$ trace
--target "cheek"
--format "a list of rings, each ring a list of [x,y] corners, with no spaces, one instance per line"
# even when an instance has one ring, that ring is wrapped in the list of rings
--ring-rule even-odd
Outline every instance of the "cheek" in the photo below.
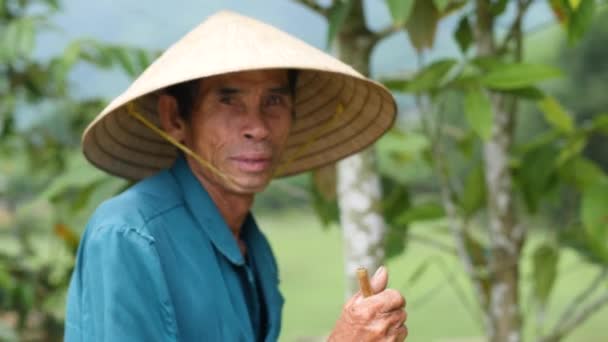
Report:
[[[222,161],[232,145],[232,140],[236,139],[234,136],[235,129],[231,128],[231,122],[224,120],[218,120],[218,117],[212,117],[204,121],[198,122],[193,131],[193,141],[200,155],[215,164],[217,164]]]
[[[285,117],[280,119],[273,123],[274,127],[275,127],[274,131],[275,141],[276,143],[284,145],[288,138],[290,134],[292,126],[292,119],[289,115],[289,117]]]

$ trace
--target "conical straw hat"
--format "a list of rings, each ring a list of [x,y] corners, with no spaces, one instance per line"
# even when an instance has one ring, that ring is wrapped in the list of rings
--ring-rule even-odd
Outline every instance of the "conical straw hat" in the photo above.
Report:
[[[172,46],[142,73],[125,92],[110,103],[87,128],[83,135],[83,153],[92,164],[110,173],[127,179],[138,180],[171,166],[177,155],[177,148],[133,116],[133,109],[150,122],[158,126],[156,103],[159,91],[169,86],[186,81],[225,73],[264,69],[300,69],[295,96],[295,118],[283,157],[276,176],[285,176],[313,169],[348,156],[370,145],[392,125],[396,112],[396,104],[390,92],[381,85],[364,77],[347,64],[269,25],[235,13],[223,11],[213,15]]]

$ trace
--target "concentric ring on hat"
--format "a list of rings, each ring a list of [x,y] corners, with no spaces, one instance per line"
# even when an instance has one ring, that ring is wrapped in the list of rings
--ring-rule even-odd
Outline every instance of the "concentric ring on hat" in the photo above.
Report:
[[[212,16],[172,46],[160,57],[121,95],[109,104],[87,128],[83,135],[83,151],[88,160],[97,167],[117,176],[135,180],[144,178],[172,165],[178,150],[166,140],[127,113],[127,105],[136,107],[139,114],[158,127],[156,108],[158,92],[171,85],[190,80],[234,72],[271,69],[300,69],[296,87],[295,110],[296,115],[277,176],[287,176],[319,167],[360,151],[374,142],[392,125],[396,114],[396,104],[390,92],[381,85],[366,78],[339,60],[267,24],[230,12],[221,12]]]

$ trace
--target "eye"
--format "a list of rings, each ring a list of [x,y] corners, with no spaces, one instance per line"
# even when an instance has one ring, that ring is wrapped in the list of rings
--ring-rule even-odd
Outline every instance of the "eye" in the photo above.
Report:
[[[221,95],[219,99],[219,102],[223,104],[230,105],[234,104],[234,100],[232,96]]]
[[[283,97],[279,95],[269,95],[266,101],[266,105],[271,106],[275,105],[279,105],[283,104]]]

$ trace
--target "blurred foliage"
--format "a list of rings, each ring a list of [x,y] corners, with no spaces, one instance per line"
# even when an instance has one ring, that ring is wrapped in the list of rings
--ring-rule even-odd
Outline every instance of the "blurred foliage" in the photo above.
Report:
[[[105,44],[93,40],[83,39],[70,42],[59,55],[40,58],[36,44],[42,32],[61,32],[53,26],[52,18],[61,8],[58,0],[0,0],[0,264],[0,333],[3,340],[33,340],[56,341],[63,339],[63,309],[65,292],[84,219],[100,201],[128,185],[124,182],[107,176],[86,163],[80,152],[80,135],[86,125],[104,106],[105,98],[75,98],[75,86],[70,77],[72,69],[81,62],[100,68],[117,68],[132,77],[139,73],[151,62],[152,54],[142,49]]]
[[[568,44],[561,68],[546,64],[529,63],[522,59],[521,45],[516,42],[517,28],[507,32],[505,37],[495,37],[498,53],[480,57],[472,53],[476,44],[472,24],[476,19],[475,4],[471,2],[458,12],[460,19],[452,35],[461,51],[461,57],[429,61],[409,76],[385,79],[383,83],[393,91],[412,94],[421,117],[417,125],[409,121],[403,125],[401,136],[420,136],[426,139],[425,151],[419,151],[418,161],[427,163],[432,172],[426,180],[405,183],[412,189],[433,181],[444,188],[443,207],[457,206],[458,220],[464,223],[465,249],[475,269],[471,276],[479,281],[483,290],[489,283],[487,254],[491,253],[487,229],[477,233],[475,227],[487,226],[487,204],[482,149],[496,128],[491,96],[514,99],[528,108],[536,106],[536,111],[527,110],[527,114],[541,114],[545,126],[518,140],[509,155],[514,188],[521,212],[517,219],[524,225],[530,224],[535,216],[546,218],[550,225],[546,241],[537,247],[531,258],[533,273],[529,283],[537,312],[544,312],[557,279],[559,255],[564,248],[571,248],[600,269],[608,268],[608,195],[606,168],[608,161],[603,146],[606,140],[608,73],[606,10],[599,10],[605,2],[590,0],[548,0],[549,5],[557,21],[564,29]],[[409,34],[411,43],[422,59],[425,51],[433,47],[434,28],[442,19],[437,1],[426,1],[424,6],[414,0],[401,2],[387,1],[396,27],[402,26]],[[411,199],[419,195],[440,198],[437,187],[414,192],[402,205],[401,212],[410,212]],[[489,1],[494,21],[508,15],[508,1]],[[396,162],[387,174],[397,178],[412,165],[407,158]],[[546,81],[567,76],[564,88],[552,95]],[[403,138],[393,141],[389,134],[391,150],[411,148],[412,142]],[[407,23],[425,18],[426,29],[414,30]],[[381,140],[379,147],[382,156],[387,152]],[[551,336],[551,341],[558,341],[562,336]],[[438,218],[446,213],[437,210]],[[420,270],[428,265],[423,260]],[[487,237],[478,240],[475,235]]]
[[[531,291],[537,313],[544,312],[558,276],[559,255],[566,248],[571,248],[600,269],[608,268],[608,222],[605,215],[608,205],[606,175],[602,168],[606,163],[601,148],[606,131],[606,102],[607,81],[603,76],[606,59],[603,54],[607,46],[602,39],[606,32],[605,18],[605,1],[585,0],[546,0],[556,22],[562,27],[569,49],[560,68],[542,61],[531,63],[524,59],[523,40],[535,33],[522,32],[521,23],[531,1],[386,0],[393,21],[392,26],[379,33],[405,31],[413,48],[417,51],[420,67],[408,76],[382,80],[394,92],[413,95],[420,118],[401,121],[377,143],[379,169],[382,174],[384,196],[382,206],[389,229],[385,253],[390,257],[400,254],[408,244],[412,225],[420,221],[449,219],[462,222],[460,237],[472,268],[471,279],[481,284],[480,295],[488,300],[492,275],[488,257],[492,252],[489,240],[503,238],[478,227],[487,226],[488,198],[483,150],[496,129],[494,101],[499,98],[509,102],[514,113],[519,105],[525,109],[519,113],[538,116],[538,120],[517,116],[517,131],[505,133],[516,140],[508,156],[518,214],[516,220],[526,227],[533,226],[535,217],[542,217],[549,226],[546,240],[538,246],[528,260],[519,260],[533,265],[533,276],[522,280]],[[453,33],[454,41],[460,49],[461,57],[425,61],[426,52],[433,48],[437,29],[443,18],[453,14],[460,16]],[[490,24],[494,53],[478,55],[479,31],[478,20],[511,24],[502,35],[496,33]],[[351,0],[330,2],[328,42],[335,38],[345,20]],[[313,205],[324,222],[337,221],[337,214],[333,199],[326,197],[317,185],[313,190]],[[565,76],[568,81],[561,93],[546,85]],[[479,19],[477,6],[487,6],[491,18]],[[556,329],[545,341],[558,341],[566,334]],[[430,265],[424,260],[410,278],[415,279]],[[577,303],[569,314],[584,312],[583,303]],[[543,338],[542,315],[538,314],[539,338]]]
[[[560,62],[567,74],[566,82],[559,90],[559,96],[571,109],[577,121],[581,124],[591,124],[599,119],[595,118],[599,112],[608,114],[608,101],[606,85],[608,81],[608,27],[605,23],[608,19],[608,11],[604,10],[595,17],[587,35],[583,36],[577,48],[573,49],[568,45],[564,44],[560,52]],[[588,143],[585,147],[585,155],[592,160],[600,164],[604,170],[608,170],[608,156],[604,148],[608,142],[608,138],[601,132],[597,132],[589,137]]]

